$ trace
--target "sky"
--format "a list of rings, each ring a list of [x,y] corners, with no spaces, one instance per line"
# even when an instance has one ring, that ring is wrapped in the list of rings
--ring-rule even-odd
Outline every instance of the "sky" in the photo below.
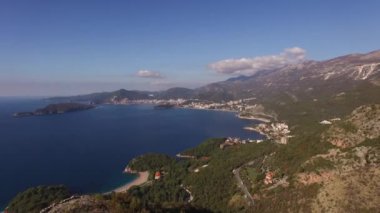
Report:
[[[305,60],[323,60],[342,55],[353,53],[364,53],[380,49],[380,1],[376,0],[264,0],[124,0],[120,1],[90,0],[0,0],[0,96],[49,96],[83,94],[93,92],[110,91],[122,88],[134,90],[162,90],[176,86],[193,88],[239,75],[249,75],[265,68],[275,68],[290,63],[295,63]]]

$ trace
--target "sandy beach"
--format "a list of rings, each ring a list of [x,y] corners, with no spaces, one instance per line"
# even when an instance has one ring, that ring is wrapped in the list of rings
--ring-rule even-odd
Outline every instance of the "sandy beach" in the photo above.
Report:
[[[138,174],[138,178],[137,178],[131,182],[127,184],[117,188],[114,190],[112,191],[115,192],[125,192],[130,188],[133,186],[141,185],[147,181],[149,176],[149,172],[147,171],[143,172],[139,172]]]

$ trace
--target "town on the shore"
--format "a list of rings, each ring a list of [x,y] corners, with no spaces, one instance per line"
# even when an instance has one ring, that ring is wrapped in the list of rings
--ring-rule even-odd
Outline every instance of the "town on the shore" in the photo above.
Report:
[[[289,138],[291,137],[289,128],[287,124],[283,122],[278,122],[276,114],[267,112],[261,104],[254,103],[256,98],[249,98],[231,101],[216,102],[207,100],[193,99],[147,99],[131,100],[127,98],[121,98],[114,96],[106,103],[120,105],[137,104],[150,104],[155,105],[156,108],[173,108],[173,107],[194,109],[207,110],[227,111],[236,113],[237,117],[242,119],[257,120],[263,122],[259,124],[243,128],[250,131],[255,131],[263,135],[268,139],[272,140],[280,144],[287,144]],[[234,138],[227,138],[225,144],[227,146],[238,144],[243,144],[251,142],[262,142],[262,140],[254,140]]]

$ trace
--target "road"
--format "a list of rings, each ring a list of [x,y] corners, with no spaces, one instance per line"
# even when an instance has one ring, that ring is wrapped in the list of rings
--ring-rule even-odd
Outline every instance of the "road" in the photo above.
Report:
[[[246,198],[248,202],[248,205],[252,205],[253,207],[254,203],[254,200],[250,193],[249,192],[247,188],[244,184],[240,176],[240,173],[241,167],[238,168],[233,170],[233,173],[237,181],[239,187],[243,192],[244,193]]]

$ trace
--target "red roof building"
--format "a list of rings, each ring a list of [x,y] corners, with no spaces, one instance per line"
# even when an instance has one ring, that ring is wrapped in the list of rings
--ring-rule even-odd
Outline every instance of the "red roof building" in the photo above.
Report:
[[[159,180],[161,178],[161,174],[158,170],[157,172],[156,170],[154,178],[155,180]]]
[[[272,184],[273,182],[274,173],[272,172],[267,172],[265,177],[264,182],[265,185]]]

